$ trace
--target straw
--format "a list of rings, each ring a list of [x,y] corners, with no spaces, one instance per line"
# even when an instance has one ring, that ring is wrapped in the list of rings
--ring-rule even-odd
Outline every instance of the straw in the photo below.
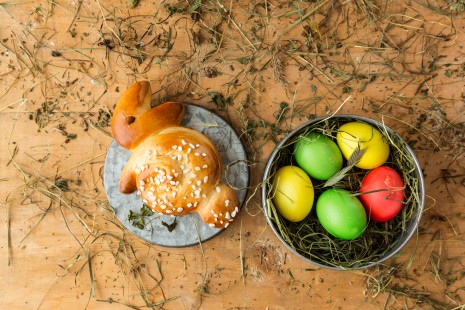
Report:
[[[340,125],[352,121],[361,121],[354,118],[338,116],[322,120],[303,128],[277,149],[276,155],[270,163],[270,172],[265,181],[266,195],[265,207],[267,215],[276,230],[289,247],[302,256],[314,263],[332,268],[343,269],[358,269],[370,266],[388,257],[397,250],[403,237],[416,226],[415,220],[421,210],[421,199],[419,189],[419,182],[414,159],[410,153],[407,144],[397,135],[382,125],[378,127],[390,145],[390,155],[385,165],[392,167],[402,176],[405,186],[405,198],[404,205],[400,213],[390,221],[383,223],[369,221],[363,234],[355,240],[348,241],[333,237],[324,229],[317,219],[314,208],[303,221],[296,223],[285,220],[277,211],[272,201],[273,195],[272,181],[274,173],[281,167],[287,165],[295,165],[293,150],[293,144],[304,135],[310,132],[318,132],[334,139]],[[359,168],[353,167],[335,183],[334,187],[346,189],[356,195],[362,180],[368,171]],[[324,181],[312,180],[315,193],[315,202],[322,192],[327,189]]]

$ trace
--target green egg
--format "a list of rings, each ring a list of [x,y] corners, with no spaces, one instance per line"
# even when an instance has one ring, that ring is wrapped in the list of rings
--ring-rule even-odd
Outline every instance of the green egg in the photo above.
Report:
[[[343,160],[341,152],[336,143],[326,136],[318,133],[309,133],[300,137],[298,141],[294,144],[294,154],[297,165],[301,168],[311,177],[318,180],[327,180],[330,178],[342,168]]]
[[[318,199],[316,205],[316,213],[319,221],[324,228],[334,237],[346,240],[352,240],[360,236],[363,232],[367,224],[367,218],[365,210],[362,204],[357,197],[353,196],[350,192],[342,189],[328,189],[321,194]]]

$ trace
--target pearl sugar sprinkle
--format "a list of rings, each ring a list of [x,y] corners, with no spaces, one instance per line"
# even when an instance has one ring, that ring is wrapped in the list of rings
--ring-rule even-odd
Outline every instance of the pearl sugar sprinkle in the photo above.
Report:
[[[188,169],[190,159],[203,161],[208,155],[204,148],[199,144],[194,144],[182,139],[166,149],[164,155],[178,162],[178,170],[174,169],[166,169],[163,167],[154,167],[151,171],[150,175],[138,182],[140,192],[144,203],[155,209],[156,208],[165,214],[173,216],[184,213],[188,210],[195,209],[199,204],[202,198],[207,198],[207,193],[202,191],[203,187],[208,183],[209,179],[208,164],[202,163]],[[211,221],[208,225],[213,228],[226,228],[239,212],[237,205],[233,211],[230,199],[224,199],[224,205],[228,211],[223,213],[218,213],[214,210],[211,210]],[[189,185],[189,189],[186,193],[181,193],[179,188],[180,182],[187,182]],[[147,165],[139,165],[133,168],[137,175],[150,167]],[[157,150],[150,150],[145,153],[147,157],[151,155],[157,154]],[[215,186],[214,189],[217,193],[222,193],[221,186]],[[177,199],[184,202],[183,206],[173,202]],[[187,178],[183,181],[177,178]],[[189,156],[196,156],[196,159]]]
[[[202,175],[198,175],[192,171],[203,174],[201,171],[208,168],[208,164],[202,164],[191,169],[184,166],[189,162],[189,156],[184,156],[191,153],[197,157],[201,156],[206,157],[207,153],[199,151],[202,145],[190,143],[183,139],[182,140],[172,144],[168,150],[165,149],[164,156],[167,156],[173,160],[178,161],[182,174],[178,173],[176,169],[165,169],[162,167],[154,167],[149,176],[139,181],[139,191],[145,203],[152,206],[152,208],[158,207],[166,214],[181,213],[186,209],[197,207],[200,199],[208,197],[202,192],[202,185],[208,182],[208,176]],[[188,177],[187,182],[193,190],[189,193],[187,193],[180,199],[189,200],[189,195],[194,201],[188,203],[183,206],[174,206],[172,202],[179,196],[178,187],[180,183],[177,178],[184,175]],[[133,168],[137,175],[150,167],[147,165],[139,165]],[[146,157],[159,153],[160,157],[162,153],[156,150],[147,150],[145,153]]]

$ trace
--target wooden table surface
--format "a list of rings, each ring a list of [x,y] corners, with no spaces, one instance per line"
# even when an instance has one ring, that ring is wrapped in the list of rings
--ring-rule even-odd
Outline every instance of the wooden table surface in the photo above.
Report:
[[[463,1],[372,1],[368,0],[336,1],[229,0],[171,1],[143,0],[133,9],[127,1],[93,0],[68,0],[38,1],[0,1],[0,267],[0,309],[138,309],[149,308],[180,309],[405,309],[409,308],[460,309],[465,308],[465,129],[464,124],[465,30]],[[311,118],[336,113],[356,113],[381,121],[397,131],[412,147],[423,169],[426,183],[426,204],[418,232],[399,255],[372,269],[342,272],[318,268],[293,255],[275,236],[265,220],[260,199],[260,183],[264,165],[274,146],[286,133]],[[187,248],[165,248],[144,243],[124,229],[111,210],[104,191],[102,178],[105,155],[111,141],[109,121],[117,99],[128,86],[138,80],[150,80],[154,99],[190,102],[206,107],[224,117],[240,135],[248,151],[252,175],[248,201],[232,226],[212,240]]]

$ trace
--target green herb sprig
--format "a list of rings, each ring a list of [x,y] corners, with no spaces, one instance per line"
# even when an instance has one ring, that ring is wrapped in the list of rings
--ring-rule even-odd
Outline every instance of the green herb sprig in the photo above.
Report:
[[[140,208],[140,213],[132,212],[134,211],[130,210],[127,219],[133,226],[141,230],[145,229],[145,223],[144,218],[152,216],[155,213],[145,204],[144,203],[141,209]]]

